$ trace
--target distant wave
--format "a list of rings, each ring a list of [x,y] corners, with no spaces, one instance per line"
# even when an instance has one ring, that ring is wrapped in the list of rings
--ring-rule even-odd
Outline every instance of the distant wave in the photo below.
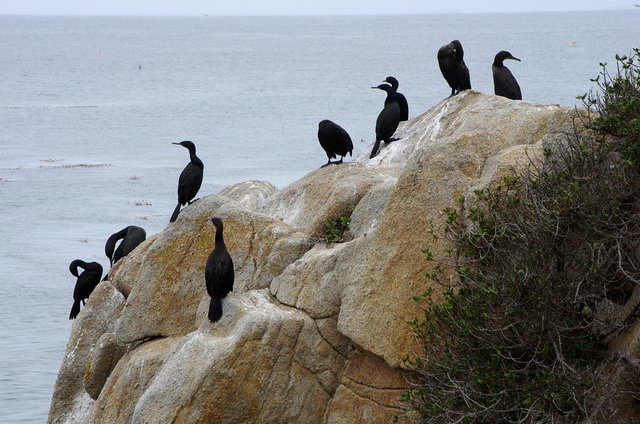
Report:
[[[0,109],[24,109],[45,108],[98,108],[98,105],[31,105],[27,106],[17,105],[10,106],[0,106]]]
[[[80,163],[78,164],[72,164],[54,165],[50,166],[44,165],[39,166],[39,168],[55,169],[70,168],[89,168],[108,167],[112,165],[107,163],[89,164],[84,163]]]

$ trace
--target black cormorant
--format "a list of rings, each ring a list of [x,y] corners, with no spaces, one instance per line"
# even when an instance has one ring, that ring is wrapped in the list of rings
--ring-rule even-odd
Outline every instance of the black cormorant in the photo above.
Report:
[[[331,164],[338,164],[343,162],[343,158],[348,154],[352,155],[353,145],[352,141],[348,133],[340,126],[329,120],[323,120],[319,123],[318,130],[318,139],[328,158],[328,162],[321,167],[324,167]],[[341,156],[340,160],[332,162],[331,159],[336,157],[336,155]]]
[[[391,138],[398,126],[401,114],[400,107],[395,97],[395,91],[391,85],[387,84],[381,84],[376,87],[371,87],[385,91],[387,94],[387,99],[385,102],[385,106],[378,116],[376,122],[376,140],[370,156],[370,158],[376,157],[381,141],[388,143],[396,140]]]
[[[234,278],[234,271],[232,259],[226,248],[223,237],[223,224],[220,218],[215,217],[210,219],[216,229],[214,250],[210,254],[207,260],[205,270],[205,278],[208,295],[211,297],[209,308],[208,315],[209,321],[216,322],[222,317],[222,308],[221,299],[227,296],[228,293],[233,290]]]
[[[100,281],[103,270],[102,266],[96,262],[92,262],[88,263],[78,259],[73,261],[72,261],[69,267],[71,274],[77,277],[73,295],[74,302],[70,312],[69,319],[75,319],[80,311],[80,302],[82,301],[83,305]],[[82,268],[83,272],[78,275],[78,267]]]
[[[520,62],[520,60],[507,51],[501,51],[496,54],[492,67],[495,93],[496,95],[503,96],[515,100],[522,100],[521,90],[515,78],[509,69],[503,65],[503,61],[506,59],[512,59]]]
[[[146,239],[146,233],[143,228],[136,226],[129,226],[110,236],[105,245],[105,255],[109,258],[111,266],[121,258],[126,256],[131,252],[142,242]],[[115,247],[118,240],[122,240],[117,249]]]
[[[461,43],[457,39],[441,47],[438,52],[437,56],[440,69],[445,79],[448,83],[452,90],[450,97],[462,91],[471,88],[469,71],[463,59],[464,53]]]
[[[396,78],[392,76],[388,76],[384,81],[390,84],[396,92],[395,96],[400,108],[401,114],[400,121],[408,121],[408,103],[406,97],[402,94],[397,91],[399,84]],[[385,104],[386,106],[386,99]]]
[[[196,146],[190,141],[183,141],[175,144],[183,146],[189,150],[191,160],[182,171],[179,177],[178,186],[178,203],[171,217],[170,222],[174,222],[177,218],[180,211],[181,205],[190,204],[201,186],[203,179],[203,170],[204,166],[202,161],[196,156]]]

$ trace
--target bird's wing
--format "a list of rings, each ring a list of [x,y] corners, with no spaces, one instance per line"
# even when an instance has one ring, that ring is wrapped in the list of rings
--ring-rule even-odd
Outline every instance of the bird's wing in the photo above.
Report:
[[[226,250],[222,252],[214,249],[207,262],[205,269],[205,277],[208,294],[212,297],[224,297],[230,290],[229,286],[233,288],[233,280],[234,276],[233,265],[231,258]],[[229,278],[231,279],[229,284]]]
[[[186,203],[195,197],[202,183],[203,175],[203,170],[192,163],[189,163],[184,169],[180,175],[178,185],[178,192],[179,202],[182,204]]]

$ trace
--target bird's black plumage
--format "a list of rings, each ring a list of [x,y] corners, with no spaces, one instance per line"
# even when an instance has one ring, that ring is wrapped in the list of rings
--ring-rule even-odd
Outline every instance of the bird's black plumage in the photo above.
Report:
[[[207,291],[211,299],[208,314],[209,321],[216,322],[222,317],[222,306],[221,299],[226,297],[228,293],[233,290],[234,278],[234,271],[232,259],[225,245],[223,235],[223,224],[220,218],[215,217],[210,219],[216,229],[215,242],[215,248],[210,254],[207,260],[205,270],[205,278]]]
[[[103,270],[102,266],[96,262],[92,262],[88,263],[78,259],[73,261],[72,261],[69,267],[71,274],[77,277],[73,295],[74,302],[71,309],[69,319],[75,319],[80,311],[80,301],[84,304],[100,281]],[[82,268],[83,272],[78,275],[78,268]]]
[[[471,88],[469,71],[464,61],[464,52],[461,44],[459,40],[455,40],[441,47],[438,52],[437,56],[440,69],[444,77],[451,89],[451,96],[455,95],[464,90]]]
[[[120,231],[111,235],[108,239],[105,245],[105,254],[109,259],[112,266],[115,263],[121,258],[126,256],[130,253],[142,242],[146,239],[146,233],[143,228],[136,226],[128,226]],[[122,240],[116,249],[116,244],[118,240]]]
[[[522,96],[520,87],[517,81],[511,72],[502,62],[506,59],[510,59],[520,61],[520,59],[513,57],[511,53],[507,51],[501,51],[496,54],[492,67],[495,94],[515,100],[522,100]]]
[[[170,222],[174,222],[177,218],[180,211],[181,206],[191,202],[196,195],[203,181],[203,174],[204,164],[196,155],[196,146],[190,141],[184,141],[177,143],[172,144],[180,145],[188,149],[190,154],[190,161],[180,174],[178,184],[178,203],[171,217]]]
[[[328,162],[322,167],[332,164],[338,164],[343,162],[343,159],[347,154],[352,155],[353,145],[352,141],[348,133],[340,126],[329,120],[323,120],[319,122],[318,131],[318,139],[328,158]],[[342,157],[337,161],[332,162],[331,159],[337,157],[337,155]]]
[[[396,78],[392,76],[389,76],[383,81],[388,83],[392,86],[395,91],[395,97],[399,105],[401,113],[400,121],[407,121],[409,114],[408,103],[406,97],[401,93],[397,91],[399,84]],[[385,106],[387,101],[385,99]]]
[[[377,155],[380,145],[380,141],[388,143],[396,140],[391,138],[397,128],[400,121],[401,114],[400,107],[395,96],[395,91],[391,85],[387,84],[381,84],[376,87],[371,87],[385,91],[387,94],[387,99],[385,102],[385,106],[378,116],[376,122],[376,140],[370,156],[371,159]]]

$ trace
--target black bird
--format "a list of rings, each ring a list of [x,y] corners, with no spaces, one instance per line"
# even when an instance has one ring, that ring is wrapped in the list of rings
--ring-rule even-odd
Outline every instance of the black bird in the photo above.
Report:
[[[222,306],[221,299],[227,296],[228,293],[233,290],[234,278],[234,271],[232,259],[226,248],[223,237],[223,223],[219,218],[215,217],[210,219],[216,228],[215,243],[214,249],[210,254],[207,261],[205,269],[205,278],[208,295],[211,297],[209,308],[208,315],[209,321],[216,322],[222,317]]]
[[[201,186],[203,179],[203,174],[204,164],[196,155],[196,146],[190,141],[184,141],[174,144],[183,146],[189,150],[191,160],[182,171],[179,177],[178,186],[178,203],[170,219],[170,222],[174,222],[177,218],[180,211],[181,205],[190,204]]]
[[[471,88],[469,71],[463,59],[464,53],[461,43],[457,39],[441,47],[438,52],[437,56],[440,69],[445,79],[448,83],[452,90],[450,97],[462,91]]]
[[[401,115],[400,121],[408,121],[408,103],[405,96],[397,91],[399,84],[396,78],[392,76],[388,76],[384,81],[390,84],[396,92],[395,97],[400,107]],[[386,100],[385,103],[386,106]]]
[[[401,113],[399,104],[395,96],[395,91],[391,85],[387,84],[381,84],[376,87],[371,87],[385,91],[387,93],[387,97],[385,101],[385,106],[378,116],[376,122],[376,140],[370,156],[370,158],[376,157],[380,145],[380,141],[384,141],[386,144],[396,140],[391,138],[397,128],[400,121]]]
[[[88,263],[78,259],[73,261],[72,261],[69,267],[71,274],[77,277],[73,295],[74,302],[70,312],[69,319],[75,319],[80,311],[80,302],[82,301],[83,305],[100,281],[103,270],[102,266],[96,262],[92,262]],[[82,268],[83,272],[78,275],[78,267]]]
[[[328,158],[328,162],[321,167],[324,167],[331,164],[338,164],[343,162],[343,159],[347,154],[352,155],[353,145],[352,141],[348,133],[340,126],[329,120],[323,120],[319,123],[318,130],[318,139]],[[336,157],[336,155],[341,156],[340,160],[332,162],[331,159]]]
[[[130,253],[141,243],[146,239],[146,233],[143,228],[136,226],[129,226],[110,236],[105,245],[105,255],[109,258],[111,266],[123,257],[127,256]],[[117,249],[115,247],[118,240],[122,240]]]
[[[503,61],[506,59],[512,59],[520,62],[520,60],[507,51],[501,51],[496,54],[492,66],[495,94],[501,96],[502,96],[515,100],[522,100],[521,90],[515,78],[509,69],[503,65]]]

